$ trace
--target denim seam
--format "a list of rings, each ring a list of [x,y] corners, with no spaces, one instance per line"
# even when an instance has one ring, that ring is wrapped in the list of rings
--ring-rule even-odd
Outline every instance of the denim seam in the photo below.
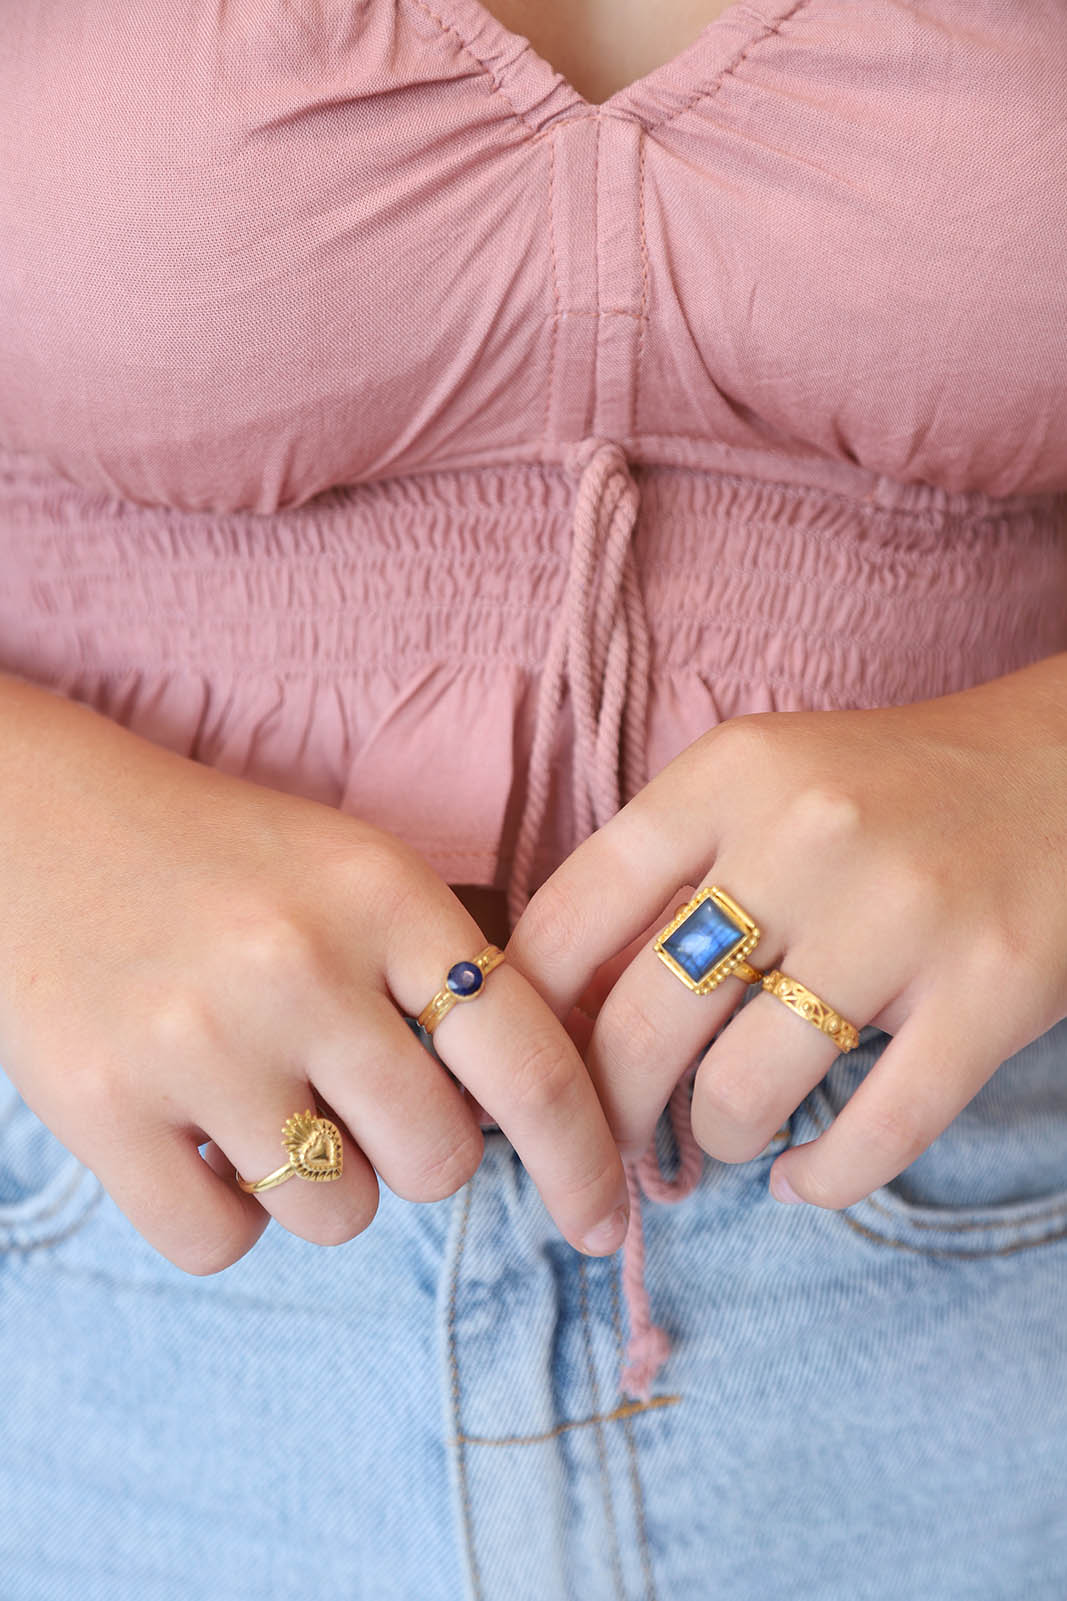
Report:
[[[617,1594],[621,1601],[626,1601],[622,1571],[620,1546],[607,1461],[606,1443],[602,1424],[598,1417],[600,1410],[600,1399],[588,1306],[587,1258],[580,1255],[578,1259],[582,1328],[588,1376],[591,1391],[597,1454],[604,1504],[604,1512],[611,1538],[611,1566]]]
[[[41,1237],[31,1237],[26,1241],[20,1241],[19,1236],[22,1227],[31,1231],[62,1208],[76,1191],[82,1177],[80,1163],[74,1183],[67,1188],[59,1199],[45,1211],[36,1214],[24,1224],[18,1223],[11,1225],[0,1223],[0,1253],[25,1253],[53,1246],[69,1238],[82,1228],[99,1205],[105,1192],[103,1186],[97,1180],[97,1187],[72,1221],[58,1232]]]
[[[836,1216],[856,1233],[872,1241],[922,1255],[946,1257],[965,1260],[1012,1254],[1020,1250],[1037,1248],[1067,1236],[1067,1227],[1042,1234],[1036,1238],[1014,1239],[1003,1245],[967,1251],[901,1240],[866,1226],[846,1209],[834,1209]],[[1062,1220],[1067,1224],[1067,1205],[1062,1195],[1058,1195],[1045,1209],[1039,1209],[1024,1220],[969,1219],[943,1220],[905,1218],[901,1220],[903,1229],[919,1231],[926,1229],[936,1233],[969,1233],[1017,1231],[1036,1225],[1047,1225]],[[821,1135],[827,1132],[834,1119],[823,1116],[830,1109],[822,1092],[812,1091],[806,1099],[805,1104]],[[890,1222],[895,1221],[895,1214],[876,1200],[872,1194],[857,1204],[878,1212]]]
[[[1006,1245],[968,1251],[956,1250],[896,1239],[869,1229],[857,1220],[844,1213],[840,1213],[841,1220],[856,1233],[876,1243],[899,1250],[906,1251],[925,1257],[942,1257],[960,1261],[974,1260],[1012,1254],[1019,1251],[1037,1248],[1067,1238],[1067,1227],[1034,1240],[1017,1240]]]
[[[456,1308],[459,1274],[465,1245],[472,1198],[474,1175],[465,1187],[464,1206],[449,1292],[448,1333],[448,1344],[451,1375],[451,1393],[454,1430],[454,1443],[458,1446],[457,1464],[463,1513],[464,1533],[473,1601],[482,1601],[483,1593],[475,1548],[472,1511],[464,1451],[465,1437],[461,1425],[461,1406],[462,1386],[457,1354],[456,1331]]]
[[[646,1589],[646,1601],[657,1601],[650,1549],[648,1544],[644,1504],[632,1425],[629,1414],[625,1414],[624,1433],[629,1463],[635,1522]],[[617,1252],[614,1259],[614,1269],[611,1280],[613,1321],[616,1343],[616,1355],[617,1371],[625,1360],[620,1309],[619,1289],[622,1273],[622,1252]],[[658,1398],[670,1402],[680,1401],[680,1396]]]

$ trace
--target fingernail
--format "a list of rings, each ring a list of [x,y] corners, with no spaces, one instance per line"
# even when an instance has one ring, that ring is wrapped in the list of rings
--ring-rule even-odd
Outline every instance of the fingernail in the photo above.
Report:
[[[770,1177],[770,1190],[775,1199],[784,1203],[796,1203],[801,1202],[803,1198],[797,1194],[783,1174],[776,1169]]]
[[[599,1255],[612,1253],[621,1246],[628,1230],[629,1214],[627,1208],[619,1207],[608,1218],[593,1229],[584,1237],[583,1248],[587,1254]]]

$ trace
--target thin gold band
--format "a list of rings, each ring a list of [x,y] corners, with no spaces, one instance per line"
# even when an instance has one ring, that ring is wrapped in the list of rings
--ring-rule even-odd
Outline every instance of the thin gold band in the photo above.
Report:
[[[288,1162],[257,1181],[249,1181],[234,1173],[239,1187],[249,1193],[259,1192],[273,1187],[295,1176],[314,1181],[331,1181],[341,1177],[343,1166],[343,1145],[339,1131],[333,1122],[308,1110],[290,1115],[283,1128],[283,1139],[290,1153]]]

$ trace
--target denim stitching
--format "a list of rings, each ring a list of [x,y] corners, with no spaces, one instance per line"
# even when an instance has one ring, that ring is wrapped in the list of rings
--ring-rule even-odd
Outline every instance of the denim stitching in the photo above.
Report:
[[[464,1521],[464,1534],[474,1601],[482,1601],[483,1593],[475,1549],[473,1530],[473,1516],[463,1448],[465,1440],[460,1424],[461,1379],[456,1351],[456,1334],[455,1323],[458,1280],[471,1208],[473,1177],[465,1187],[464,1206],[449,1295],[448,1342],[454,1427],[454,1441],[459,1448],[457,1459]]]
[[[103,1199],[105,1191],[101,1185],[92,1195],[88,1204],[67,1227],[59,1232],[43,1237],[31,1239],[25,1243],[19,1242],[17,1226],[0,1233],[0,1253],[17,1253],[24,1254],[56,1245],[76,1234],[88,1221]],[[49,1210],[46,1216],[52,1216],[61,1203]],[[38,1217],[34,1222],[40,1222],[44,1218]],[[69,1198],[72,1189],[65,1198]]]
[[[623,1403],[612,1411],[598,1416],[566,1421],[548,1430],[536,1434],[495,1437],[488,1436],[460,1435],[456,1437],[467,1443],[483,1446],[506,1446],[542,1444],[556,1438],[565,1431],[631,1418],[637,1414],[654,1410],[666,1405],[674,1404],[683,1398],[679,1395],[653,1397],[649,1402],[638,1401]]]
[[[625,1417],[624,1434],[629,1462],[634,1513],[634,1518],[646,1587],[646,1601],[657,1601],[645,1520],[645,1513],[633,1431],[628,1414],[619,1413]],[[613,1321],[616,1343],[616,1366],[618,1371],[625,1361],[620,1310],[619,1292],[622,1270],[622,1252],[616,1252],[614,1260],[614,1269],[611,1280]],[[655,1398],[670,1403],[681,1401],[681,1395]]]
[[[610,1533],[611,1545],[611,1565],[617,1593],[621,1601],[625,1601],[625,1590],[622,1571],[619,1538],[613,1503],[603,1428],[597,1416],[600,1410],[600,1400],[588,1307],[587,1258],[579,1256],[580,1305],[585,1353],[596,1429],[596,1445],[606,1519]]]
[[[883,1215],[891,1223],[899,1222],[902,1227],[918,1231],[924,1229],[942,1233],[992,1232],[1018,1229],[1067,1219],[1067,1201],[1059,1193],[1043,1211],[1040,1207],[1026,1220],[964,1219],[927,1220],[909,1217],[898,1220],[893,1212],[870,1195],[858,1204],[864,1204]],[[1019,1250],[1038,1248],[1067,1236],[1067,1227],[1032,1239],[1016,1239],[1001,1247],[992,1246],[968,1251],[901,1241],[867,1227],[845,1209],[821,1209],[835,1212],[838,1218],[860,1235],[875,1242],[927,1256],[940,1256],[964,1260],[1011,1254]],[[824,1118],[824,1109],[815,1095],[807,1097],[806,1105],[821,1134],[826,1133],[833,1121]]]

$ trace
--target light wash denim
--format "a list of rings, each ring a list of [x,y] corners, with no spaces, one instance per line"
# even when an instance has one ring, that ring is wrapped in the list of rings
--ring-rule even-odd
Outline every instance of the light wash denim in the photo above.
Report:
[[[379,1211],[365,1233],[340,1247],[319,1248],[272,1223],[247,1255],[217,1276],[193,1277],[170,1264],[138,1235],[92,1174],[48,1132],[0,1076],[0,1601],[674,1601],[1064,1601],[1067,1596],[1067,1020],[1005,1063],[961,1115],[899,1178],[845,1211],[780,1206],[767,1192],[768,1168],[783,1144],[816,1138],[886,1046],[886,1035],[868,1027],[760,1156],[739,1165],[707,1159],[700,1185],[678,1205],[643,1204],[651,1314],[674,1341],[649,1403],[624,1400],[615,1389],[626,1332],[620,1256],[588,1260],[564,1242],[505,1135],[488,1131],[482,1165],[459,1193],[433,1205],[403,1202],[382,1181]],[[675,1142],[665,1113],[655,1135],[668,1173]]]

